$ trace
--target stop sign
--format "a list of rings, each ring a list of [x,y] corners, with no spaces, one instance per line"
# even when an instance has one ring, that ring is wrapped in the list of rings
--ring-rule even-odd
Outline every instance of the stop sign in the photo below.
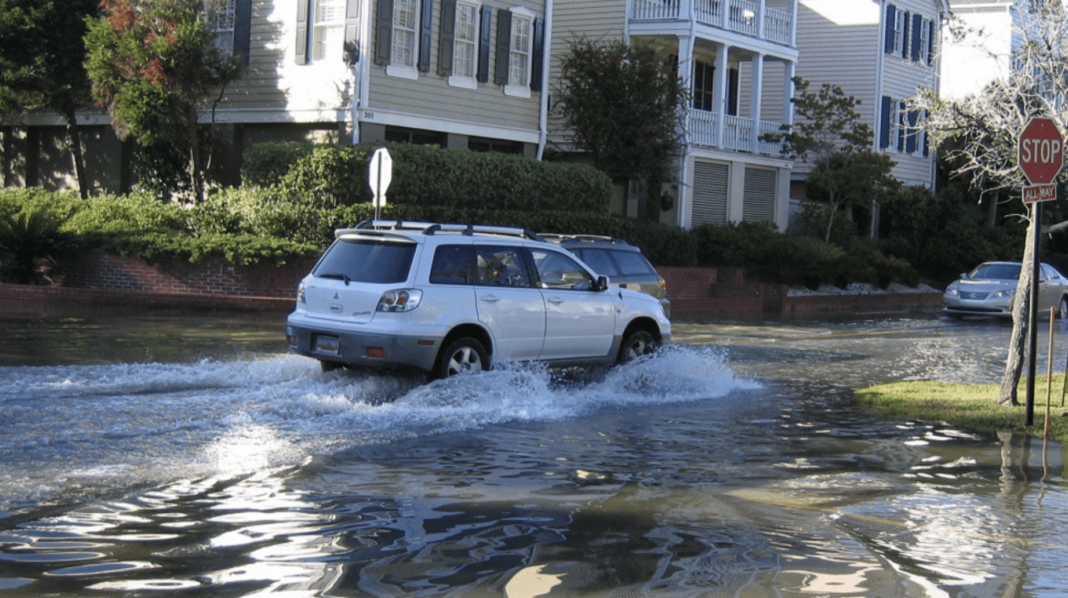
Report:
[[[1018,143],[1018,158],[1020,166],[1025,176],[1031,185],[1042,185],[1052,183],[1062,167],[1063,161],[1063,139],[1055,123],[1050,118],[1032,118],[1021,132]]]

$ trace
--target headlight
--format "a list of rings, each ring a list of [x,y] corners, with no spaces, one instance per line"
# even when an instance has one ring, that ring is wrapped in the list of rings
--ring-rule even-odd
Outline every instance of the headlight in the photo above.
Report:
[[[958,295],[959,293],[958,287],[956,283],[952,283],[946,288],[945,295],[954,297]]]
[[[1015,289],[1004,289],[995,292],[990,295],[990,298],[997,298],[1012,297],[1015,293]]]
[[[383,312],[406,312],[414,310],[420,304],[422,296],[421,290],[415,289],[399,289],[387,291],[381,295],[376,311]]]

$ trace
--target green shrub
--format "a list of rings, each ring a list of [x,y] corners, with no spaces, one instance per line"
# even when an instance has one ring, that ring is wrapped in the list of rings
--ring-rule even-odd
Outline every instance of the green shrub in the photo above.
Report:
[[[299,160],[310,154],[314,146],[308,143],[300,142],[266,142],[254,145],[246,150],[243,155],[241,170],[241,178],[243,187],[266,187],[278,185],[281,181],[281,177]]]
[[[71,247],[70,239],[60,232],[60,222],[50,214],[48,210],[41,208],[0,216],[0,281],[17,284],[30,284],[35,281],[37,269],[36,261],[42,259],[53,264]]]

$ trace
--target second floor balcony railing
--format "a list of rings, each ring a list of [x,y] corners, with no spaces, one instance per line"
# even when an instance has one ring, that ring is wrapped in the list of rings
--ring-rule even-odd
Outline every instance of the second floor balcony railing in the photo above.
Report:
[[[699,23],[769,40],[774,42],[788,45],[792,45],[793,19],[790,12],[761,5],[760,1],[746,0],[630,0],[631,12],[630,18],[635,21],[664,21],[686,19],[693,19]],[[760,19],[761,11],[763,11],[763,28]]]
[[[694,145],[775,156],[781,155],[782,143],[761,141],[760,136],[771,133],[779,133],[781,123],[757,120],[696,109],[689,109],[686,116],[686,138],[689,143]],[[722,129],[719,125],[722,118]]]

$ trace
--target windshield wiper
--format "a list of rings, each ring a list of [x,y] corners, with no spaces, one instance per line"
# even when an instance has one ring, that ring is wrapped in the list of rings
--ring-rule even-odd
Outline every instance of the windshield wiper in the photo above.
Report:
[[[347,274],[341,273],[329,273],[327,274],[318,274],[317,277],[323,278],[343,280],[347,287],[352,280]]]

